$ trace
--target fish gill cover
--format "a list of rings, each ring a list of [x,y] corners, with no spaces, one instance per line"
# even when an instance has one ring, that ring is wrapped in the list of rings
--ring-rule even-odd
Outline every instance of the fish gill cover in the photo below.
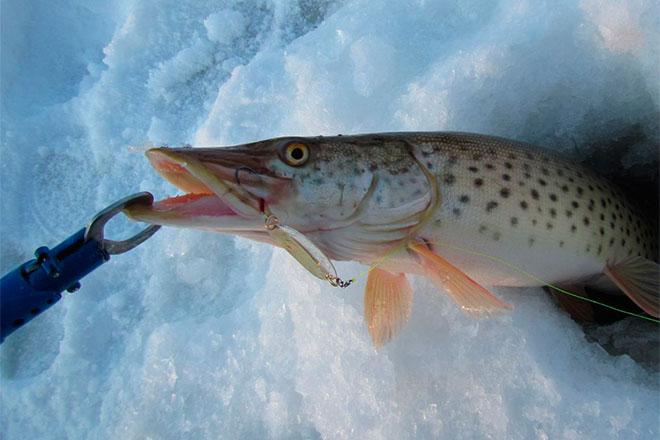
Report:
[[[129,146],[152,144],[226,145],[287,134],[306,135],[406,130],[454,130],[480,132],[531,142],[576,155],[636,194],[649,213],[657,213],[659,15],[657,2],[639,0],[527,1],[224,1],[120,1],[106,5],[64,0],[56,2],[7,0],[2,3],[2,165],[0,169],[0,268],[4,271],[29,258],[33,246],[57,242],[81,226],[96,210],[136,189],[154,190],[161,197],[172,191]],[[539,289],[497,289],[498,295],[517,306],[512,314],[492,320],[472,321],[422,279],[413,280],[416,293],[411,320],[396,340],[376,352],[362,323],[362,281],[349,290],[334,290],[301,270],[285,252],[242,240],[187,230],[165,229],[141,248],[110,263],[86,279],[81,290],[8,339],[1,347],[2,438],[657,438],[660,376],[625,355],[611,356],[602,347],[657,354],[657,329],[626,320],[590,334],[590,338]],[[343,262],[337,269],[350,275],[364,269]],[[117,225],[118,235],[133,226]]]

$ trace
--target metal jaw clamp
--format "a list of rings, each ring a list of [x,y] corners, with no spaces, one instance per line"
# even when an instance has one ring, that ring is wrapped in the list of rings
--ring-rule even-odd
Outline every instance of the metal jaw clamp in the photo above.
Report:
[[[109,240],[104,238],[104,228],[108,221],[114,217],[124,209],[134,205],[149,205],[153,204],[153,195],[148,192],[142,192],[127,197],[120,200],[101,211],[94,217],[86,228],[84,237],[85,241],[92,240],[96,240],[109,255],[115,255],[122,254],[131,250],[150,238],[154,233],[160,229],[161,225],[150,225],[137,234],[128,239],[119,241]]]

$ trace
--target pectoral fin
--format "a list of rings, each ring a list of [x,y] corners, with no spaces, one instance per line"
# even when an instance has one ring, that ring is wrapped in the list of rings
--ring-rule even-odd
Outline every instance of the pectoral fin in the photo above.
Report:
[[[467,313],[473,316],[481,316],[511,309],[510,305],[502,301],[446,260],[432,251],[423,243],[413,243],[408,247],[420,257],[421,264],[425,271],[426,276],[430,278],[436,286],[447,292],[454,301]]]
[[[374,346],[379,347],[386,343],[400,330],[410,316],[412,300],[412,289],[404,274],[400,273],[396,274],[374,267],[369,273],[364,298],[365,318]]]
[[[607,276],[634,302],[644,311],[656,318],[660,318],[660,266],[656,263],[650,260],[640,257],[631,257],[613,265],[608,264],[604,271]]]

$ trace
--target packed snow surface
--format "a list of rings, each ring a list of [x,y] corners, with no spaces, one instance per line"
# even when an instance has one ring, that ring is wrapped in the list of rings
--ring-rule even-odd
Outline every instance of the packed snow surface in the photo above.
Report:
[[[199,1],[127,0],[111,3],[76,0],[2,1],[2,116],[0,252],[2,272],[30,258],[33,248],[57,243],[86,223],[97,210],[130,193],[148,189],[162,198],[173,189],[152,171],[141,152],[146,144],[226,145],[288,134],[307,135],[408,130],[471,131],[514,138],[574,153],[643,175],[651,162],[657,166],[660,18],[657,1],[408,0],[309,0]],[[1,347],[2,438],[189,439],[284,438],[380,439],[437,438],[556,439],[659,438],[659,374],[624,355],[610,355],[538,290],[498,289],[499,294],[516,308],[509,316],[475,322],[423,279],[414,279],[415,299],[410,322],[393,342],[378,351],[372,347],[362,318],[362,280],[347,290],[338,290],[309,276],[285,252],[241,239],[189,230],[164,229],[139,249],[114,259],[83,281],[83,288],[10,337]],[[348,278],[365,270],[353,262],[337,265]],[[125,221],[113,226],[117,237],[126,236],[137,227]]]

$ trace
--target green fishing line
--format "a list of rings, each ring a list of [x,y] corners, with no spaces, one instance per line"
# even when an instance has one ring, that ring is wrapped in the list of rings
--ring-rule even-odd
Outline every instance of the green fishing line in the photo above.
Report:
[[[466,253],[486,258],[504,265],[523,275],[527,276],[531,279],[560,293],[616,311],[623,314],[660,324],[660,320],[647,316],[624,310],[577,294],[545,281],[541,278],[514,265],[501,258],[456,246],[451,245],[444,243],[442,246],[455,249]],[[352,279],[353,281],[357,279],[365,276],[371,271],[390,258],[397,251],[405,248],[405,245],[395,247],[387,252],[366,270]],[[437,245],[438,243],[428,242]]]

